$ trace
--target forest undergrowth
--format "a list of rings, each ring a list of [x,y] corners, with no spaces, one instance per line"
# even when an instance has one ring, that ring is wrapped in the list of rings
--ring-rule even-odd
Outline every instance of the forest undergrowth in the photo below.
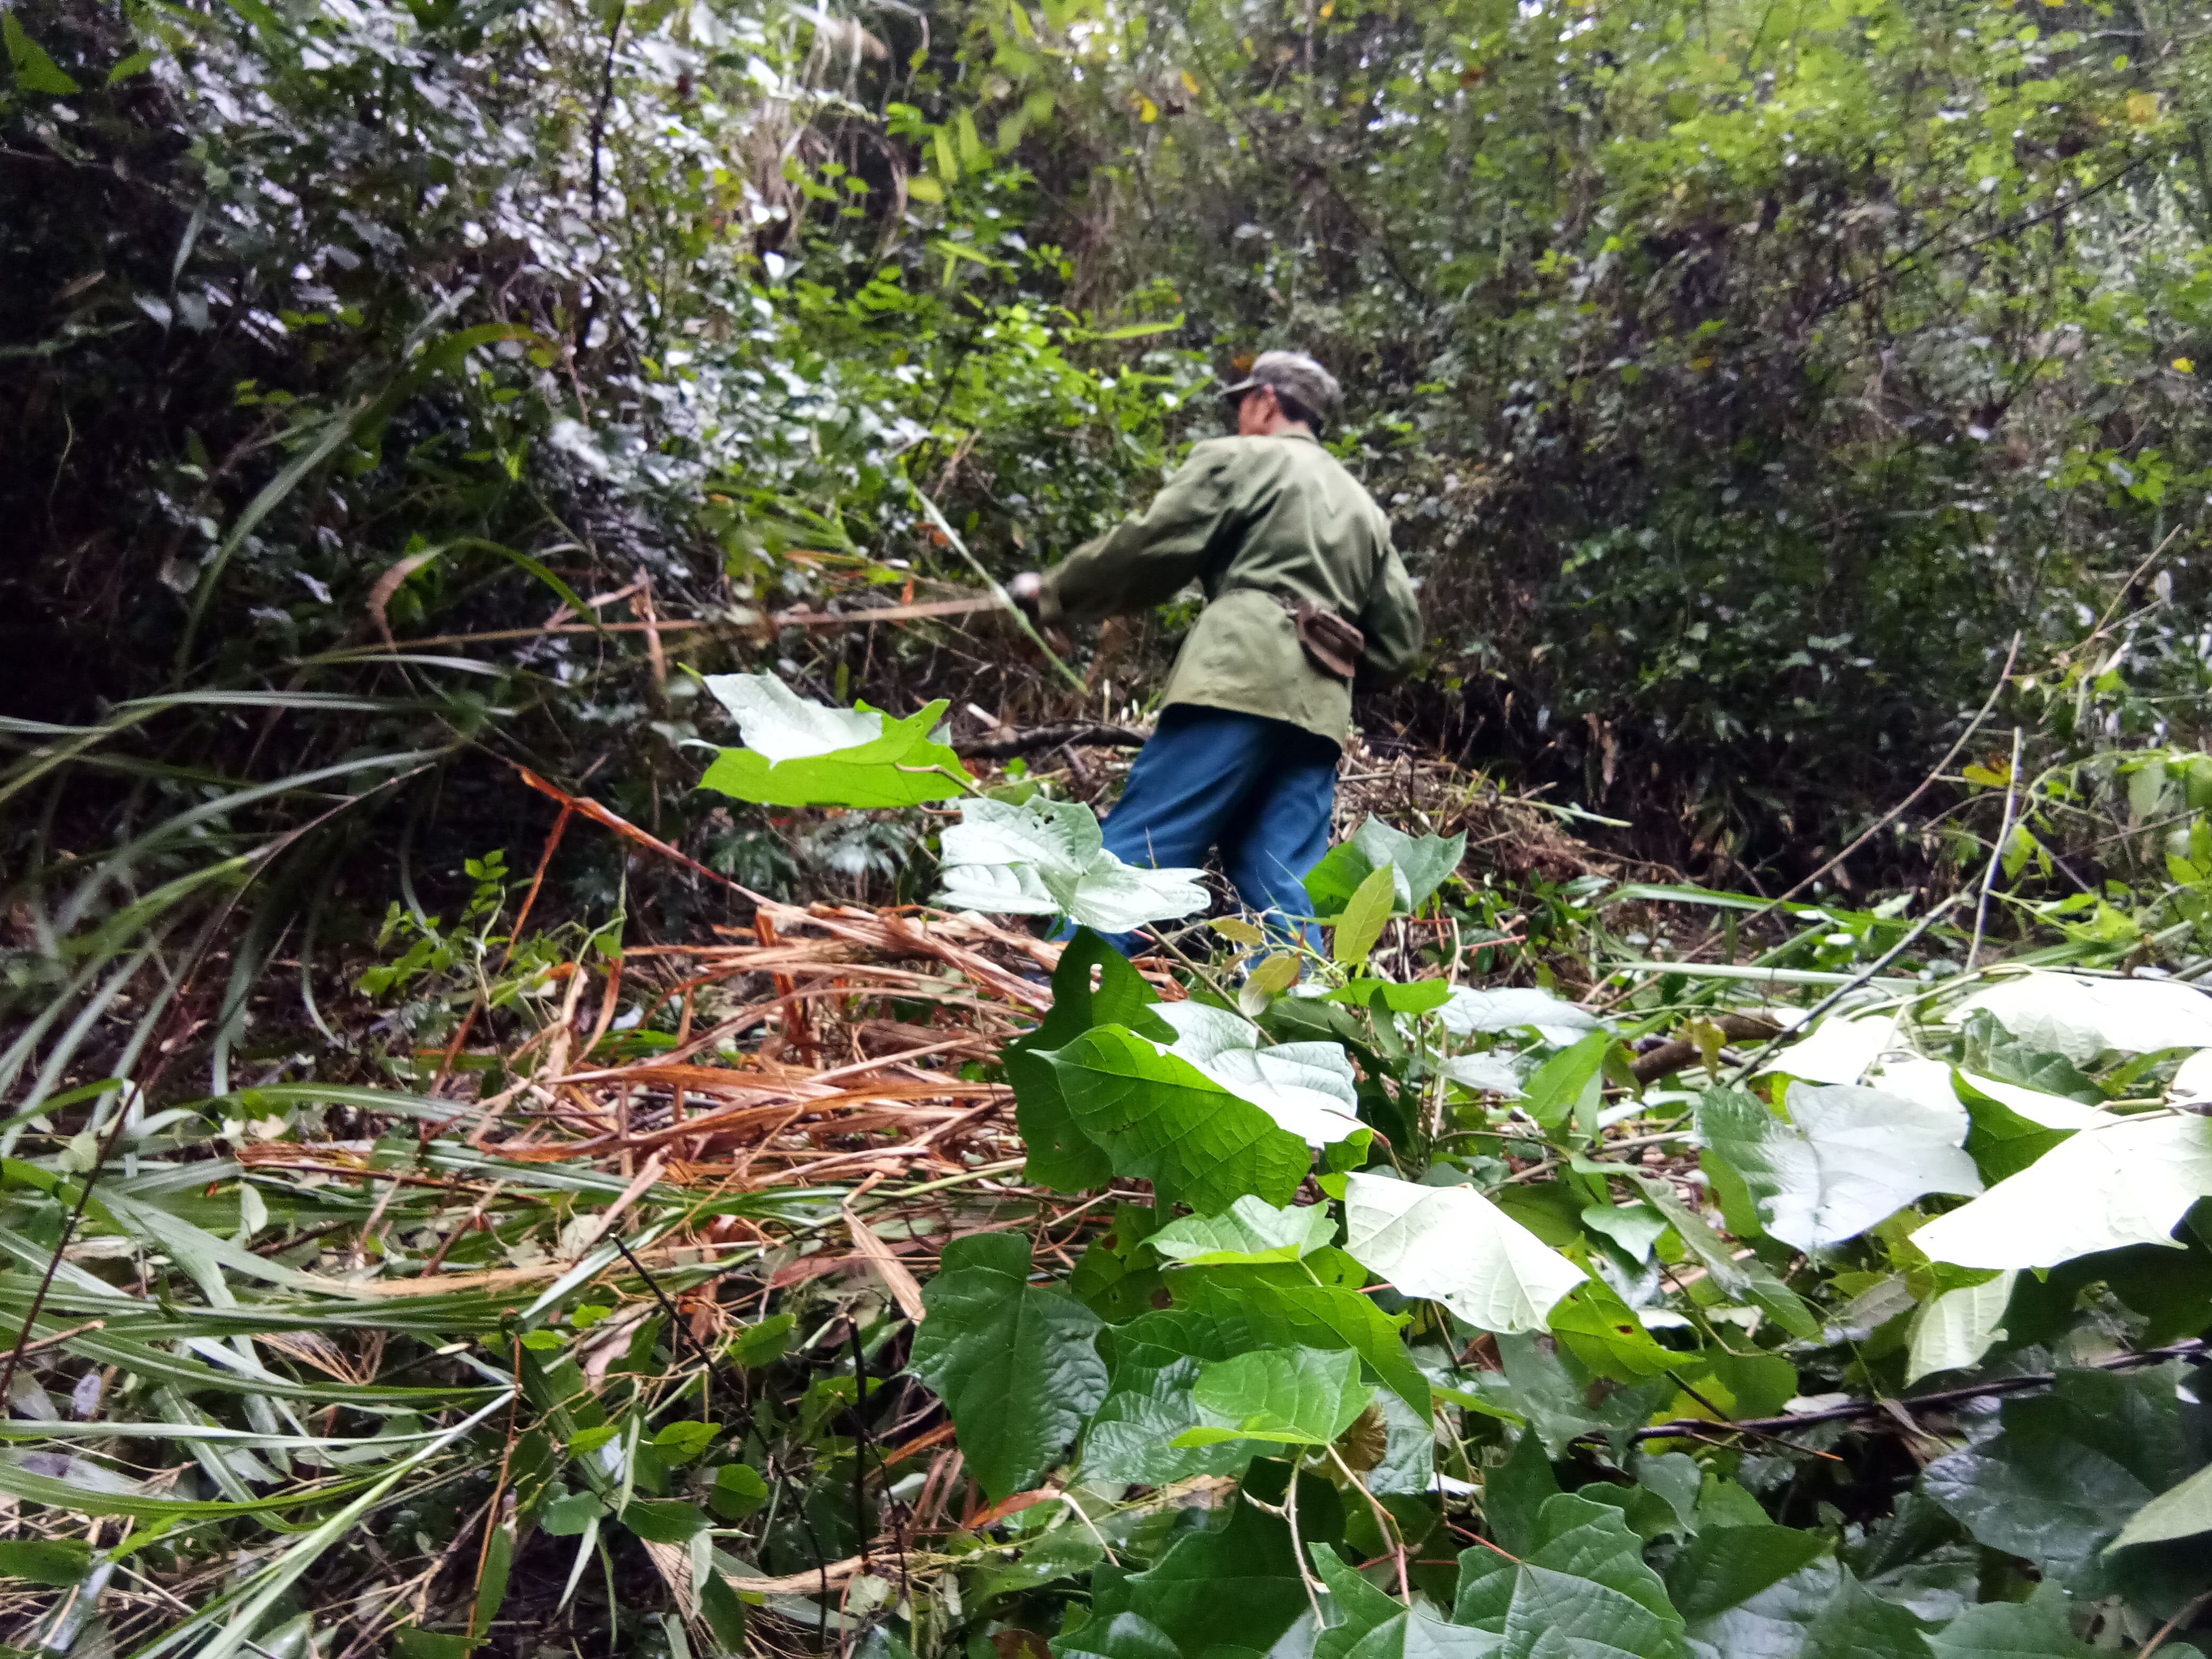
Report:
[[[2211,1650],[2212,658],[2203,552],[2212,314],[2212,39],[2180,8],[1901,0],[800,6],[717,0],[27,0],[0,12],[0,1648],[95,1659],[846,1653],[874,1659],[2063,1659]],[[1321,949],[1239,917],[1206,872],[1133,870],[1097,836],[1198,601],[1046,640],[992,602],[997,583],[1104,530],[1218,425],[1212,390],[1269,346],[1316,352],[1349,389],[1328,444],[1388,509],[1429,630],[1410,683],[1360,703],[1330,853],[1305,878]],[[1141,926],[1158,948],[1129,963],[1097,937]]]

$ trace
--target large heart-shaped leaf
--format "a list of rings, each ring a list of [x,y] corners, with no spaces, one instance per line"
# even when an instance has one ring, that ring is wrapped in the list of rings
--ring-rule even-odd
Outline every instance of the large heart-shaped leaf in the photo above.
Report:
[[[1030,1255],[1026,1240],[1018,1235],[986,1234],[953,1241],[944,1248],[941,1272],[922,1291],[927,1317],[916,1331],[908,1369],[946,1402],[969,1468],[994,1501],[1026,1486],[1056,1462],[1105,1393],[1107,1372],[1093,1341],[1102,1322],[1091,1311],[1061,1291],[1030,1286]]]
[[[1439,1009],[1437,1018],[1446,1030],[1458,1036],[1500,1033],[1532,1027],[1544,1041],[1559,1046],[1572,1044],[1601,1025],[1596,1016],[1544,990],[1530,988],[1504,988],[1488,991],[1455,987],[1450,1000]]]
[[[930,739],[949,703],[940,699],[902,721],[862,705],[853,710],[828,708],[800,698],[773,676],[738,674],[706,677],[708,690],[737,717],[744,748],[723,750],[702,778],[700,786],[755,803],[794,806],[900,807],[961,795],[967,775],[951,748]]]
[[[1277,1206],[1287,1203],[1311,1165],[1305,1143],[1279,1127],[1273,1116],[1176,1054],[1120,1027],[1094,1029],[1044,1058],[1054,1068],[1071,1118],[1084,1137],[1104,1151],[1114,1175],[1152,1182],[1160,1201],[1188,1204],[1204,1213],[1221,1213],[1248,1193]]]
[[[1462,1552],[1453,1622],[1501,1634],[1504,1659],[1548,1659],[1553,1655],[1583,1659],[1668,1659],[1680,1653],[1683,1624],[1657,1576],[1643,1560],[1642,1544],[1615,1508],[1569,1494],[1547,1500],[1540,1512],[1534,1547],[1516,1564],[1481,1546]]]
[[[1209,904],[1201,869],[1148,868],[1128,865],[1103,848],[1102,833],[1091,809],[1079,802],[1034,799],[1019,805],[983,798],[962,802],[963,823],[947,828],[941,837],[941,877],[945,886],[937,901],[949,908],[1018,914],[1059,914],[1103,933],[1125,933],[1152,922],[1188,915]]]
[[[1370,815],[1349,839],[1333,847],[1303,879],[1316,917],[1334,917],[1342,913],[1353,893],[1373,872],[1388,865],[1393,869],[1394,908],[1407,914],[1419,908],[1458,866],[1465,853],[1465,833],[1449,838],[1429,835],[1412,837],[1377,817]]]
[[[1225,1216],[1194,1215],[1176,1219],[1150,1236],[1150,1243],[1162,1256],[1191,1266],[1291,1261],[1331,1243],[1336,1226],[1325,1204],[1278,1208],[1249,1196],[1238,1199]]]
[[[1340,1250],[1324,1248],[1294,1263],[1194,1268],[1176,1271],[1167,1279],[1175,1309],[1137,1322],[1150,1328],[1147,1340],[1181,1345],[1183,1351],[1210,1359],[1267,1348],[1300,1346],[1354,1351],[1425,1421],[1431,1410],[1431,1387],[1407,1350],[1400,1334],[1402,1318],[1383,1313],[1359,1288],[1364,1277],[1358,1263]]]
[[[1130,1334],[1133,1327],[1106,1334],[1100,1340],[1109,1352],[1109,1388],[1085,1434],[1080,1468],[1085,1480],[1097,1484],[1121,1482],[1158,1486],[1191,1478],[1239,1474],[1260,1446],[1231,1441],[1197,1446],[1177,1445],[1175,1438],[1202,1419],[1192,1394],[1205,1361],[1172,1348],[1156,1346]]]
[[[2078,1066],[2088,1066],[2106,1053],[2142,1054],[2175,1048],[2212,1048],[2212,996],[2173,980],[2101,978],[2051,972],[2034,972],[2002,981],[1972,995],[1952,1011],[1952,1018],[1961,1021],[1978,1011],[1987,1012],[2023,1044],[2062,1054]]]
[[[1339,1044],[1316,1042],[1281,1043],[1262,1048],[1259,1028],[1226,1011],[1189,1000],[1156,1007],[1155,1015],[1179,1033],[1167,1051],[1188,1061],[1229,1091],[1260,1107],[1282,1128],[1315,1147],[1333,1145],[1364,1131],[1357,1112],[1357,1079],[1348,1056]]]
[[[1094,1619],[1133,1610],[1164,1632],[1187,1657],[1226,1652],[1266,1654],[1310,1612],[1290,1529],[1285,1521],[1250,1503],[1233,1500],[1225,1506],[1220,1524],[1205,1530],[1184,1533],[1151,1570],[1130,1574],[1094,1601]],[[1299,1534],[1304,1541],[1334,1544],[1342,1539],[1342,1506],[1334,1487],[1311,1476],[1301,1476],[1298,1497]],[[1287,1490],[1288,1466],[1271,1461],[1254,1464],[1243,1488],[1261,1502],[1279,1508]]]
[[[1584,1273],[1470,1187],[1431,1188],[1375,1175],[1354,1174],[1346,1178],[1346,1252],[1406,1295],[1440,1300],[1458,1316],[1481,1329],[1507,1334],[1543,1328],[1547,1312],[1586,1278]]]
[[[1936,1659],[2096,1659],[2097,1652],[2075,1634],[2069,1613],[2069,1599],[2059,1586],[2045,1583],[2027,1602],[1992,1601],[1966,1608],[1925,1639]]]
[[[1970,1124],[1966,1109],[1867,1088],[1793,1085],[1787,1094],[1790,1121],[1783,1121],[1747,1091],[1716,1088],[1701,1097],[1696,1121],[1705,1145],[1742,1176],[1769,1234],[1802,1250],[1824,1249],[1856,1236],[1928,1191],[1975,1194],[1983,1188],[1979,1174],[1962,1148]]]
[[[2002,1333],[2002,1322],[2019,1277],[2016,1272],[2004,1272],[1980,1283],[1948,1291],[1922,1306],[1911,1328],[1906,1379],[1907,1386],[1930,1374],[1969,1367],[1978,1363]]]
[[[1912,1236],[1915,1245],[1932,1258],[1967,1267],[2003,1269],[2048,1267],[2079,1256],[2137,1243],[2172,1244],[2171,1231],[2196,1201],[2212,1194],[2212,1121],[2193,1115],[2141,1120],[2117,1119],[2107,1127],[2076,1133],[2026,1170],[2001,1182],[1972,1203],[1922,1225]]]
[[[1177,1446],[1200,1446],[1239,1439],[1310,1446],[1327,1446],[1342,1435],[1373,1398],[1373,1389],[1360,1380],[1358,1357],[1347,1350],[1261,1349],[1203,1364],[1193,1389],[1193,1400],[1201,1416],[1200,1424],[1176,1437]]]
[[[1065,946],[1052,978],[1053,1006],[1039,1027],[1006,1045],[1002,1058],[1016,1097],[1018,1126],[1028,1154],[1027,1179],[1061,1191],[1083,1191],[1105,1185],[1114,1173],[1109,1154],[1079,1128],[1065,1099],[1058,1073],[1046,1056],[1096,1026],[1116,1025],[1167,1040],[1174,1030],[1149,1014],[1158,1000],[1138,970],[1094,932],[1082,927]]]
[[[1985,1546],[2033,1560],[2046,1578],[2069,1582],[2086,1571],[2156,1492],[2174,1486],[2196,1461],[2176,1364],[2170,1364],[2124,1376],[2107,1372],[2063,1370],[2048,1395],[2007,1400],[2000,1413],[2001,1431],[1931,1464],[1922,1476],[1924,1490]]]

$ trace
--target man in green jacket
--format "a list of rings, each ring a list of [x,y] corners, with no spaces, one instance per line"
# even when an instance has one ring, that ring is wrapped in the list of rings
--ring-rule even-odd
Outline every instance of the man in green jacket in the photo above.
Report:
[[[1420,648],[1419,610],[1382,509],[1315,436],[1341,396],[1335,379],[1305,355],[1271,350],[1222,396],[1233,406],[1238,435],[1200,442],[1144,514],[1079,549],[1051,571],[1018,575],[1010,591],[1045,623],[1093,620],[1163,604],[1195,579],[1208,601],[1176,659],[1157,726],[1104,827],[1105,847],[1133,865],[1192,866],[1216,847],[1244,905],[1275,921],[1310,914],[1300,878],[1326,852],[1340,747],[1350,732],[1352,684],[1382,684],[1406,674]],[[1126,954],[1139,941],[1133,933],[1113,939]]]

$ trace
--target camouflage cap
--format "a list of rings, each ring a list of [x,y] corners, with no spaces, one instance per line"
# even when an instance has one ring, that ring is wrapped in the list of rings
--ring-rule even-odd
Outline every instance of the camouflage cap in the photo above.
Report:
[[[1341,390],[1336,379],[1313,358],[1300,352],[1272,349],[1255,358],[1244,380],[1222,389],[1221,397],[1232,401],[1263,386],[1273,389],[1281,396],[1292,400],[1318,420],[1332,416],[1341,399]]]

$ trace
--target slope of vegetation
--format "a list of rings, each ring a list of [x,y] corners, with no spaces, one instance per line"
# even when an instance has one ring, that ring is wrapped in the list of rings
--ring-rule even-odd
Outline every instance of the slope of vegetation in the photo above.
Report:
[[[872,6],[31,1],[0,15],[0,489],[4,987],[0,1036],[0,1641],[20,1653],[319,1656],[819,1651],[1109,1659],[2072,1656],[2212,1645],[2203,1334],[2211,1322],[2212,763],[2206,760],[2207,51],[2195,14],[2081,4]],[[1307,881],[1329,949],[1304,956],[1097,853],[1095,835],[1190,607],[1060,640],[930,608],[1096,534],[1218,424],[1210,388],[1271,345],[1316,351],[1352,392],[1332,444],[1389,508],[1431,629],[1423,672],[1360,711],[1336,848]],[[736,672],[845,714],[776,765],[709,679]],[[1038,945],[1026,916],[1121,928],[1134,907],[1165,930],[1155,957]]]

